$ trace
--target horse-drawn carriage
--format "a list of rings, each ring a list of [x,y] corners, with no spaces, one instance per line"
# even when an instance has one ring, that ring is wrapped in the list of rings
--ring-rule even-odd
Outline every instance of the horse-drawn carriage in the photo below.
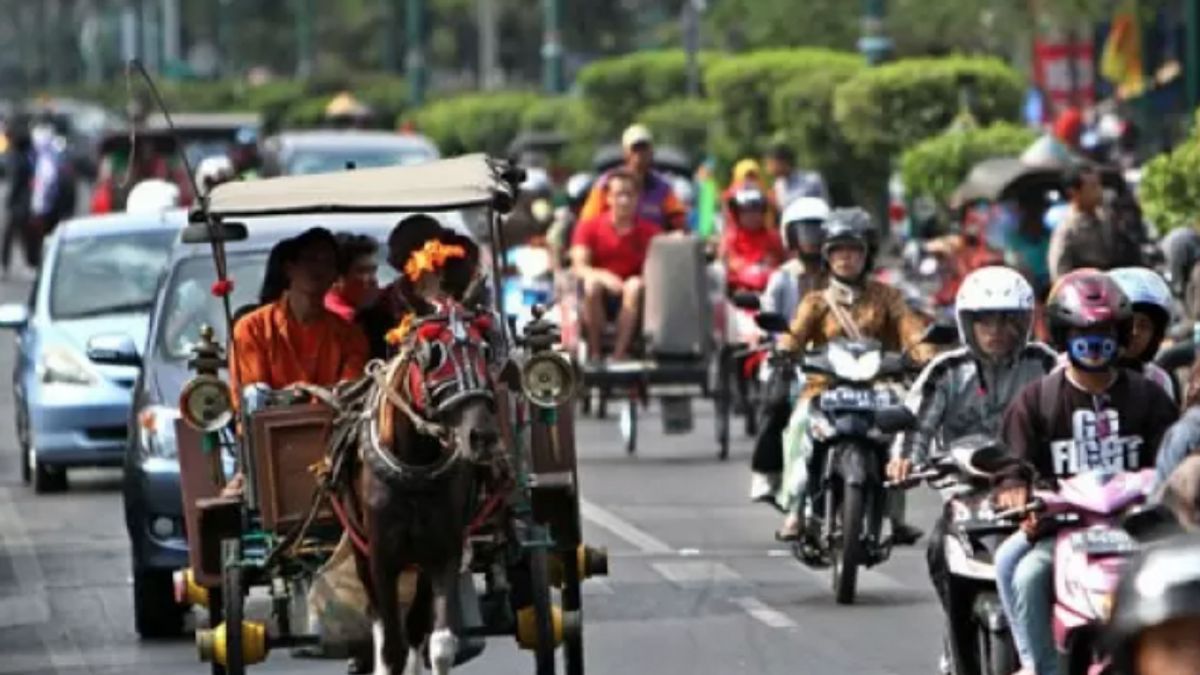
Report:
[[[206,327],[190,364],[195,374],[181,395],[178,435],[190,568],[176,577],[180,600],[208,606],[210,628],[196,631],[198,649],[215,673],[239,674],[275,649],[317,647],[326,656],[374,645],[373,656],[398,669],[406,658],[424,658],[439,672],[480,652],[485,636],[509,635],[535,654],[536,673],[554,673],[560,643],[565,673],[583,674],[581,582],[608,569],[605,553],[582,543],[572,409],[576,383],[573,366],[556,350],[557,330],[539,317],[517,335],[504,317],[501,293],[476,293],[489,282],[483,274],[465,295],[411,320],[391,361],[369,363],[364,379],[328,390],[302,385],[281,392],[252,387],[232,394],[221,373],[237,365]],[[521,171],[479,155],[421,165],[226,184],[218,188],[182,235],[189,242],[210,242],[230,336],[234,314],[226,296],[223,243],[245,235],[256,217],[309,213],[376,213],[394,223],[402,214],[463,211],[485,250],[504,251],[503,215],[512,206]],[[247,611],[249,596],[268,596],[271,618],[255,619]],[[243,494],[231,496],[225,488],[232,461],[244,477]],[[492,259],[491,279],[500,279],[498,261]]]

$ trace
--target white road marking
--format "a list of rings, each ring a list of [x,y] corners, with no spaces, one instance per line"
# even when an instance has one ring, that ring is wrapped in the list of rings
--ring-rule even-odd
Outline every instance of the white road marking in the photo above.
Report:
[[[786,629],[797,628],[798,624],[785,614],[769,606],[757,598],[750,596],[744,596],[731,600],[752,618],[769,627],[779,629]]]
[[[674,549],[664,542],[616,515],[589,501],[581,498],[580,503],[581,514],[583,518],[606,530],[645,553],[662,554],[673,553]]]
[[[0,598],[0,629],[47,623],[50,619],[50,609],[43,592]]]
[[[37,595],[46,606],[46,612],[50,614],[48,602],[45,596],[45,577],[35,554],[14,554],[10,551],[35,551],[34,545],[25,528],[21,517],[17,510],[9,488],[0,488],[0,557],[11,560],[18,586],[27,592]],[[82,660],[79,647],[67,632],[64,639],[48,639],[43,632],[42,638],[52,667],[58,671],[77,666]]]
[[[709,561],[689,561],[687,562],[670,562],[652,563],[651,567],[664,578],[680,587],[705,587],[720,583],[748,583],[744,578],[732,569],[722,563]]]

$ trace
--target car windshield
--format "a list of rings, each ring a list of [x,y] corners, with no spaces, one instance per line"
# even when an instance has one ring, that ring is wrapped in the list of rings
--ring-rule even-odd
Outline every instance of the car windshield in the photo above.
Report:
[[[345,170],[350,164],[359,169],[414,165],[430,161],[436,158],[428,149],[416,146],[398,149],[341,149],[299,150],[290,157],[287,164],[287,174],[292,175],[304,175],[337,172]]]
[[[222,303],[210,293],[216,279],[214,265],[210,257],[201,256],[182,260],[169,282],[157,332],[160,354],[166,360],[180,360],[189,358],[198,339],[201,327],[207,324],[214,328],[216,342],[222,343],[226,340],[225,323]],[[236,280],[230,298],[230,307],[235,314],[244,308],[256,306],[266,269],[268,251],[243,251],[228,253],[228,277]],[[385,261],[385,252],[380,250],[378,277],[381,285],[391,284],[395,277],[395,272]]]
[[[92,317],[127,312],[148,312],[151,308],[160,277],[169,257],[170,248],[176,236],[174,231],[144,231],[128,233],[70,237],[60,244],[50,280],[50,314],[55,320]]]

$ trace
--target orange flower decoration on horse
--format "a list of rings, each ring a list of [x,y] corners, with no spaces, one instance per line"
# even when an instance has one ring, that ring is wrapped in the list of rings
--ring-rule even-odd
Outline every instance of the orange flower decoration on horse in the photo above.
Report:
[[[445,244],[438,240],[433,239],[426,242],[422,248],[413,252],[404,266],[404,271],[409,280],[415,283],[424,273],[439,271],[450,258],[466,258],[466,252],[463,246]]]
[[[406,313],[399,324],[387,332],[385,336],[386,343],[392,346],[396,346],[403,342],[408,333],[410,332],[413,319],[413,313]]]

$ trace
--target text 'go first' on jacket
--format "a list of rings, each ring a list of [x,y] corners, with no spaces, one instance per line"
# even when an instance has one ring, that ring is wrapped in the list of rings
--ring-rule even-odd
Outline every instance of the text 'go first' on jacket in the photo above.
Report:
[[[1057,363],[1057,354],[1048,346],[1038,341],[1027,344],[1008,362],[992,362],[979,360],[968,347],[962,347],[940,354],[927,365],[911,388],[906,404],[917,418],[917,427],[897,438],[892,449],[892,456],[908,458],[918,464],[928,459],[932,450],[944,449],[955,440],[973,434],[997,435],[1006,406],[1025,386],[1052,371]]]

